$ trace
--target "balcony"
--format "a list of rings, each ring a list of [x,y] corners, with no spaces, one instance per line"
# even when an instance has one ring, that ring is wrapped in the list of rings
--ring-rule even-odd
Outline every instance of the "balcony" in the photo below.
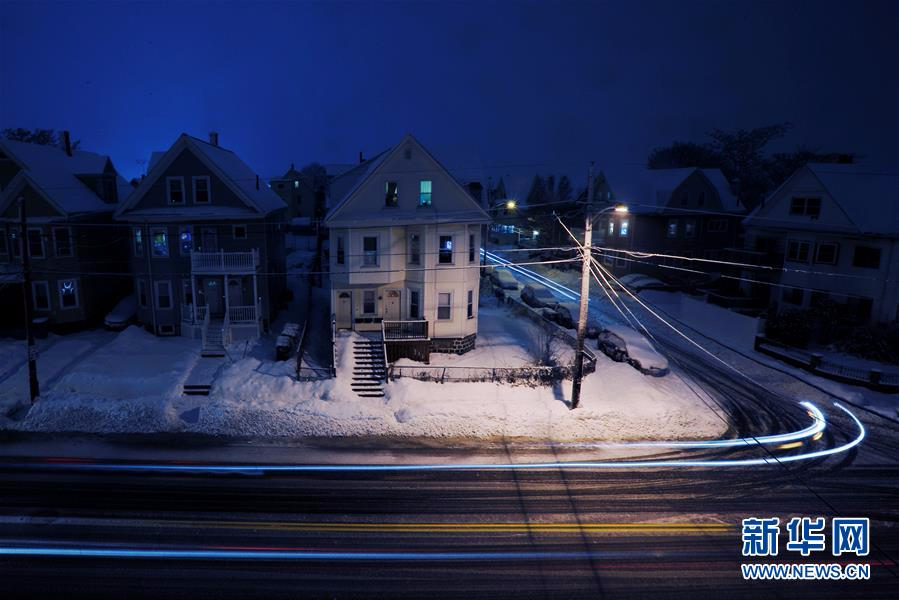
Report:
[[[382,321],[382,336],[385,341],[429,340],[428,327],[429,323],[425,320],[418,320],[416,321]]]
[[[191,268],[193,273],[214,274],[248,274],[255,273],[260,264],[258,251],[254,249],[248,252],[191,252]]]

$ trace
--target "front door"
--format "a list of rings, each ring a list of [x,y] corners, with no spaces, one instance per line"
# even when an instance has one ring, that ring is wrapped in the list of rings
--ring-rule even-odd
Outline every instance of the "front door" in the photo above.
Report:
[[[217,245],[217,235],[215,227],[200,227],[200,250],[206,252],[213,252],[218,250]]]
[[[340,292],[338,295],[335,320],[337,329],[352,329],[352,300],[350,292]]]
[[[203,280],[203,290],[206,302],[211,316],[220,317],[224,316],[224,288],[222,278],[218,277],[205,277]]]
[[[398,321],[401,317],[401,294],[399,289],[388,289],[384,292],[386,296],[384,314],[384,320],[392,321]]]

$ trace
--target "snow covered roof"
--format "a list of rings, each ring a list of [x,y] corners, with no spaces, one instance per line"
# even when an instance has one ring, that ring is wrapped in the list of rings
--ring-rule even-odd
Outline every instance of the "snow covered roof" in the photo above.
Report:
[[[329,187],[329,205],[330,209],[327,218],[340,207],[377,168],[381,165],[383,161],[390,153],[393,148],[387,148],[374,157],[354,166],[332,181]]]
[[[5,206],[21,187],[20,183],[27,183],[50,202],[62,214],[74,214],[113,211],[116,204],[106,202],[77,176],[102,175],[111,162],[108,156],[80,150],[73,150],[71,157],[60,147],[0,139],[0,149],[18,164],[21,170],[0,193],[0,206]],[[132,189],[128,182],[116,173],[116,182],[119,200],[127,198]]]
[[[232,151],[209,143],[198,138],[182,133],[169,149],[160,157],[155,160],[151,159],[152,166],[138,187],[117,211],[117,217],[134,207],[164,173],[171,163],[184,149],[188,149],[212,171],[242,200],[252,209],[263,215],[286,208],[285,202],[241,159]],[[227,216],[225,207],[212,206],[206,208],[218,216]],[[182,210],[186,207],[177,207]]]
[[[740,213],[745,210],[733,194],[725,176],[719,169],[702,169],[693,167],[670,169],[650,169],[640,166],[634,166],[602,171],[618,202],[626,203],[631,213],[655,213],[663,211],[667,206],[675,189],[696,171],[700,172],[718,192],[724,211]]]
[[[323,165],[325,169],[327,177],[338,177],[355,168],[360,163],[330,163]]]

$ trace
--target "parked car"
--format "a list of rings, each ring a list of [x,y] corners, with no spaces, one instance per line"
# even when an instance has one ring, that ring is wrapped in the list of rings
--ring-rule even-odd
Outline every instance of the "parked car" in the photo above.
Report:
[[[556,322],[561,326],[568,329],[575,329],[577,326],[577,320],[579,313],[579,306],[572,303],[561,303],[555,308],[556,318]]]
[[[669,287],[667,284],[653,277],[647,275],[636,273],[632,273],[618,278],[619,283],[627,287],[634,292],[638,292],[647,289],[665,289]]]
[[[599,333],[597,340],[598,349],[615,361],[628,363],[645,374],[656,376],[664,376],[669,372],[668,360],[658,352],[646,338],[629,327],[617,325],[609,325]]]
[[[119,331],[124,329],[134,322],[136,315],[136,300],[133,294],[122,299],[105,318],[104,323],[107,328],[115,331]]]
[[[551,293],[549,289],[542,285],[537,283],[531,283],[524,286],[520,295],[522,301],[526,304],[535,308],[555,308],[559,303],[558,299]]]
[[[496,267],[489,271],[489,276],[494,285],[505,290],[517,290],[519,286],[518,280],[515,277],[508,269]]]

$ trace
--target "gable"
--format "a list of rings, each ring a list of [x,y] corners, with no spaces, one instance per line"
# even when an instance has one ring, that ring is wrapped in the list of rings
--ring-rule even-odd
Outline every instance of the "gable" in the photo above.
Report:
[[[800,168],[746,219],[746,224],[750,226],[785,229],[797,229],[847,231],[857,231],[857,227],[819,179],[808,168]],[[813,198],[820,199],[820,215],[815,219],[805,215],[795,215],[790,212],[793,198]]]
[[[19,216],[17,198],[20,196],[24,198],[26,209],[26,214],[29,219],[50,218],[62,217],[63,215],[37,191],[34,188],[23,181],[18,184],[14,184],[15,188],[9,188],[11,193],[8,198],[8,201],[0,214],[3,219],[11,219],[18,220]]]
[[[697,169],[689,175],[675,188],[667,202],[667,208],[672,209],[703,210],[710,210],[721,211],[724,207],[717,189],[701,171]]]
[[[362,223],[370,225],[387,224],[399,221],[404,223],[445,221],[450,220],[476,222],[488,222],[489,217],[465,189],[411,136],[406,136],[403,141],[390,151],[334,209],[327,219],[330,225],[353,223]],[[387,182],[397,184],[397,206],[387,206],[385,202]],[[430,182],[430,206],[420,206],[421,182]]]

